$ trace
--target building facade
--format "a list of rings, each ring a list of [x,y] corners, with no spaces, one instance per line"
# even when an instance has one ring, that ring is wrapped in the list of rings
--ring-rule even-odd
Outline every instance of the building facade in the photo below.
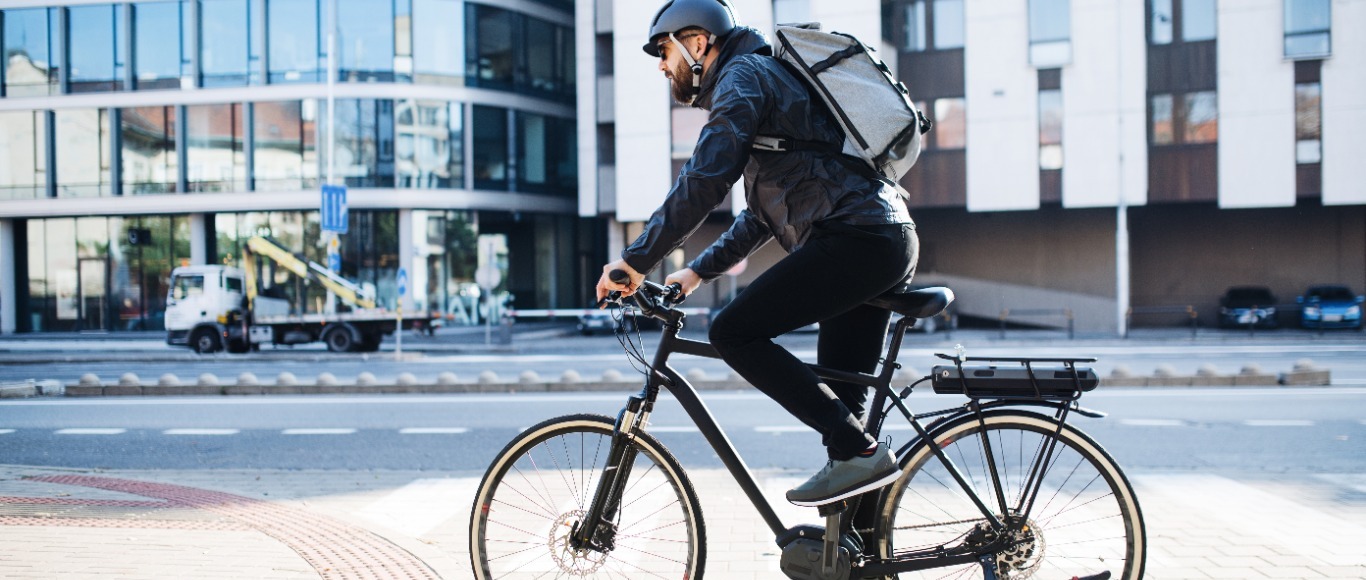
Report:
[[[1232,285],[1266,285],[1289,305],[1309,284],[1342,283],[1366,291],[1366,156],[1366,37],[1366,0],[732,0],[744,23],[768,31],[775,22],[821,21],[827,29],[851,33],[876,47],[935,125],[919,163],[903,180],[923,244],[918,281],[953,286],[963,314],[995,319],[1004,311],[1071,312],[1078,329],[1097,331],[1188,322],[1191,311],[1205,324],[1214,324],[1219,296]],[[596,54],[593,71],[580,70],[580,215],[608,217],[612,253],[629,241],[664,195],[695,142],[706,112],[669,105],[666,82],[640,48],[657,4],[600,0],[578,4],[579,50]],[[702,293],[701,300],[719,300],[782,256],[772,244],[753,256],[744,271]],[[671,264],[682,265],[724,231],[737,207],[714,214]],[[1018,322],[1057,323],[1058,315],[1038,319],[1016,316]]]
[[[588,295],[583,266],[601,254],[601,227],[578,217],[575,100],[577,82],[573,0],[159,0],[116,2],[15,0],[0,9],[0,315],[0,332],[25,332],[160,329],[170,269],[183,264],[238,264],[246,238],[266,234],[314,260],[327,262],[319,221],[320,185],[329,181],[348,186],[349,228],[339,239],[342,275],[375,288],[382,306],[398,307],[397,271],[404,267],[410,279],[404,309],[442,314],[453,323],[479,322],[478,297],[491,291],[523,308],[579,305]],[[319,290],[280,278],[302,312],[323,309]],[[498,271],[497,287],[478,289],[474,273],[482,268]]]

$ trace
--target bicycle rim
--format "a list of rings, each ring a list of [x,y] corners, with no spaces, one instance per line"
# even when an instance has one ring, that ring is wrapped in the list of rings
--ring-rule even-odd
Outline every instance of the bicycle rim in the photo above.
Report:
[[[471,558],[477,579],[591,578],[654,578],[687,579],[700,578],[704,559],[704,533],[698,501],[680,466],[668,451],[646,434],[638,434],[635,442],[638,452],[615,522],[618,527],[614,549],[606,553],[572,550],[567,541],[594,497],[611,447],[613,424],[607,417],[579,416],[549,421],[526,431],[506,447],[492,465],[480,486],[471,520]]]
[[[1046,442],[1056,438],[1057,444],[1025,522],[1029,529],[1013,538],[1015,546],[995,555],[998,578],[1004,579],[1085,577],[1107,571],[1116,579],[1139,580],[1142,576],[1146,551],[1144,525],[1132,488],[1111,458],[1092,439],[1069,427],[1055,438],[1057,422],[1038,414],[1014,411],[987,415],[985,432],[974,416],[961,419],[935,432],[934,439],[997,518],[1022,518],[1022,508],[1028,500],[1027,485],[1032,465],[1045,454]],[[918,444],[907,454],[905,474],[893,487],[882,510],[881,545],[884,557],[943,546],[959,546],[987,540],[983,533],[987,520],[927,445]],[[901,579],[949,579],[982,577],[980,564],[899,574]],[[1003,515],[991,479],[983,433],[991,448],[1008,508]]]

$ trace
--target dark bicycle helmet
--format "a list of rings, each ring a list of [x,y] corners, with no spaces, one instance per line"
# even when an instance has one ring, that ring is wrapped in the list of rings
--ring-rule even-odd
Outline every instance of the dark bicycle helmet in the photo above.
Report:
[[[733,8],[727,0],[670,0],[661,7],[652,20],[647,43],[643,47],[644,52],[655,58],[659,58],[659,52],[656,44],[660,38],[690,27],[699,27],[708,31],[715,38],[724,36],[736,27],[737,21]]]

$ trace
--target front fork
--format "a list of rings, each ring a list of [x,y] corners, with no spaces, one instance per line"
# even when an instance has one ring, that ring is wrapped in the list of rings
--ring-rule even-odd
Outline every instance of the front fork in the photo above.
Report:
[[[631,397],[618,416],[608,457],[592,501],[587,507],[584,517],[575,527],[570,538],[570,546],[578,551],[589,550],[606,553],[615,548],[616,523],[623,495],[639,450],[634,443],[636,430],[647,422],[653,405],[641,394]]]

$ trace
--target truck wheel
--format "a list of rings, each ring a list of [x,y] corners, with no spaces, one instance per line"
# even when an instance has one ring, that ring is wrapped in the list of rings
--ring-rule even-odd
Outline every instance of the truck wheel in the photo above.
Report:
[[[356,343],[349,329],[338,326],[329,331],[324,340],[329,351],[336,353],[351,352],[355,347]]]
[[[190,341],[190,345],[195,352],[201,354],[207,354],[215,352],[220,349],[220,341],[218,335],[214,330],[205,328],[195,332]]]

